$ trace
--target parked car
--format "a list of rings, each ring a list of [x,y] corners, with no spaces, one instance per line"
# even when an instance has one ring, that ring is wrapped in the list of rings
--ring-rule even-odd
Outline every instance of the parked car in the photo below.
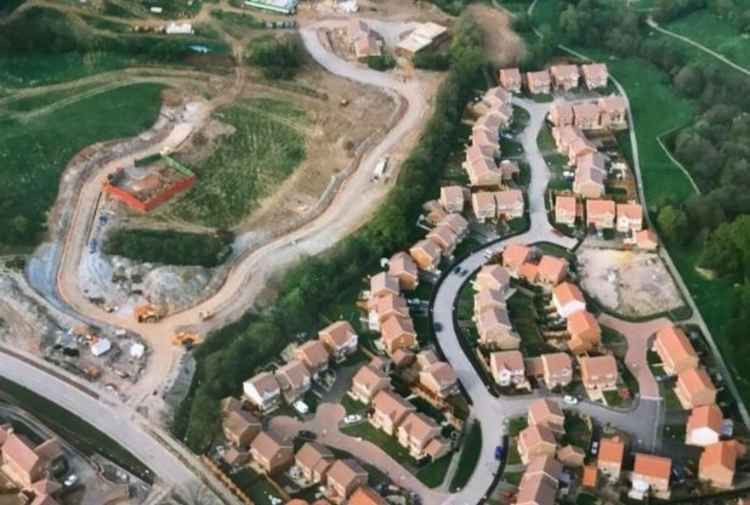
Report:
[[[599,442],[600,441],[596,440],[592,442],[591,449],[591,454],[595,456],[597,455],[599,446]]]
[[[317,438],[317,434],[311,431],[307,430],[302,430],[298,432],[298,436],[301,438],[308,440],[314,440]]]
[[[349,424],[351,424],[359,422],[362,420],[362,416],[358,414],[351,414],[353,415],[348,415],[344,417],[344,423]]]
[[[504,456],[504,447],[502,446],[497,446],[495,450],[495,459],[498,461],[502,461],[502,460]]]
[[[571,395],[565,395],[563,398],[564,403],[568,404],[569,405],[576,405],[579,401],[577,398]]]

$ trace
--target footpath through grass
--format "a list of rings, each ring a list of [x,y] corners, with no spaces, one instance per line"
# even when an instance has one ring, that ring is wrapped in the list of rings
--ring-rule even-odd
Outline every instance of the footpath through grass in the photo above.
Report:
[[[54,202],[58,189],[60,175],[71,158],[83,148],[96,142],[133,136],[150,127],[157,118],[161,103],[161,85],[149,84],[133,85],[98,94],[23,123],[0,118],[0,226],[4,231],[0,240],[0,248],[34,246],[46,225],[46,213]]]
[[[239,105],[232,105],[222,109],[216,114],[216,118],[236,129],[232,134],[220,137],[217,147],[208,159],[194,167],[198,180],[195,187],[164,207],[163,212],[187,221],[222,228],[233,227],[258,206],[259,200],[277,188],[305,158],[305,140],[303,135],[288,124],[280,122],[277,117],[285,109],[280,105],[274,107],[274,116]],[[300,113],[296,112],[292,117],[298,118]],[[265,106],[270,107],[266,101]]]
[[[750,40],[739,33],[735,25],[730,20],[721,18],[707,9],[702,9],[677,19],[663,26],[666,29],[695,41],[720,54],[738,65],[750,68]]]

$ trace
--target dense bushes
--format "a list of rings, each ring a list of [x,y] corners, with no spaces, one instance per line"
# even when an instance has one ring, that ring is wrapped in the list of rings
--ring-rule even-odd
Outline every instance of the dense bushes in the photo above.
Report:
[[[367,64],[369,68],[380,71],[385,71],[394,68],[396,65],[396,60],[389,53],[385,53],[378,56],[369,56],[367,59]]]
[[[450,66],[450,55],[445,52],[429,50],[425,50],[417,53],[413,59],[414,67],[426,70],[443,71],[447,70]]]
[[[248,62],[261,68],[265,76],[270,79],[291,79],[302,64],[302,60],[301,49],[297,41],[293,39],[279,39],[269,36],[253,41],[249,48]]]
[[[171,265],[197,265],[207,267],[214,267],[222,263],[231,251],[231,242],[233,238],[231,234],[225,233],[213,235],[172,231],[168,230],[126,229],[121,228],[113,232],[107,239],[103,248],[106,254],[122,256],[138,261]]]
[[[653,18],[659,22],[668,22],[691,13],[698,10],[706,8],[707,4],[706,0],[658,0],[653,13]]]
[[[219,425],[218,406],[220,399],[230,394],[240,394],[241,382],[289,343],[292,335],[303,334],[312,335],[333,318],[340,318],[340,306],[353,307],[362,277],[377,267],[380,258],[407,247],[418,237],[419,231],[413,224],[420,213],[423,202],[437,193],[440,177],[451,155],[465,141],[461,120],[464,109],[474,95],[474,89],[482,80],[483,57],[477,37],[459,33],[451,49],[453,58],[452,67],[435,98],[435,112],[425,128],[418,145],[401,166],[398,183],[370,223],[353,236],[345,240],[325,255],[307,259],[284,276],[274,307],[258,316],[249,315],[242,321],[211,334],[204,345],[197,350],[198,370],[193,390],[176,414],[173,425],[175,435],[184,439],[193,450],[201,452],[208,448]],[[458,30],[479,31],[474,24],[465,19],[458,23]]]

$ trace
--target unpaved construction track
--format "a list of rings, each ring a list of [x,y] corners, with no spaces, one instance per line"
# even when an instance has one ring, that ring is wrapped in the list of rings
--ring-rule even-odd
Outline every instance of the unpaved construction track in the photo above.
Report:
[[[141,335],[151,345],[152,353],[149,366],[145,374],[129,393],[131,405],[148,406],[156,413],[160,407],[160,398],[150,393],[159,389],[177,361],[181,351],[171,345],[171,336],[182,329],[189,328],[204,333],[238,319],[251,307],[272,276],[306,255],[316,254],[330,247],[364,223],[388,191],[388,185],[370,182],[370,178],[378,161],[387,155],[424,122],[428,106],[419,81],[403,82],[400,78],[363,68],[340,59],[325,50],[318,39],[318,29],[345,26],[346,21],[326,21],[304,28],[301,32],[304,45],[317,62],[333,74],[380,88],[399,97],[405,104],[403,116],[378,144],[362,157],[359,167],[342,185],[326,209],[317,217],[295,231],[239,256],[229,273],[223,286],[212,296],[191,309],[167,316],[157,324],[139,324],[129,317],[108,313],[89,301],[79,284],[78,270],[82,254],[87,246],[91,224],[95,218],[102,185],[108,174],[128,161],[177,147],[184,141],[185,135],[198,130],[210,116],[210,112],[238,96],[244,81],[243,73],[239,71],[233,90],[215,101],[197,104],[191,114],[170,125],[172,130],[155,136],[156,140],[137,152],[109,161],[95,170],[87,179],[73,204],[74,209],[62,251],[56,279],[58,295],[68,306],[87,320],[133,331]],[[209,321],[201,321],[200,312],[215,314]]]

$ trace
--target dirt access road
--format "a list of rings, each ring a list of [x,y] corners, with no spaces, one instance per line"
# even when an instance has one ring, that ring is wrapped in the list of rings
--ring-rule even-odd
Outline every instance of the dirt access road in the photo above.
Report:
[[[176,363],[181,351],[171,345],[171,335],[187,327],[203,334],[237,319],[252,306],[272,275],[286,268],[304,256],[317,254],[327,249],[362,225],[377,207],[387,193],[390,186],[369,181],[377,162],[396,148],[425,122],[429,107],[422,84],[416,79],[405,82],[397,77],[365,68],[343,60],[327,51],[318,39],[318,30],[346,26],[347,20],[329,20],[309,24],[301,29],[302,40],[307,50],[322,67],[336,75],[380,88],[399,97],[406,105],[404,115],[376,146],[364,156],[357,170],[343,185],[329,207],[317,218],[297,230],[240,257],[231,269],[223,286],[210,298],[191,309],[168,316],[156,324],[138,324],[133,319],[107,313],[89,301],[78,285],[77,269],[89,235],[89,229],[96,213],[103,178],[126,160],[120,159],[103,167],[97,176],[86,183],[75,203],[77,207],[65,244],[58,273],[58,290],[61,298],[77,312],[89,319],[136,332],[151,344],[152,352],[150,363],[143,377],[129,392],[131,405],[148,406],[150,412],[159,411],[161,404],[159,396],[152,396],[151,392],[159,388]],[[141,157],[171,146],[175,139],[167,139],[132,157]],[[200,113],[200,120],[189,124],[193,128],[206,118],[213,107],[208,103]],[[198,315],[202,312],[211,312],[215,316],[204,323]]]

